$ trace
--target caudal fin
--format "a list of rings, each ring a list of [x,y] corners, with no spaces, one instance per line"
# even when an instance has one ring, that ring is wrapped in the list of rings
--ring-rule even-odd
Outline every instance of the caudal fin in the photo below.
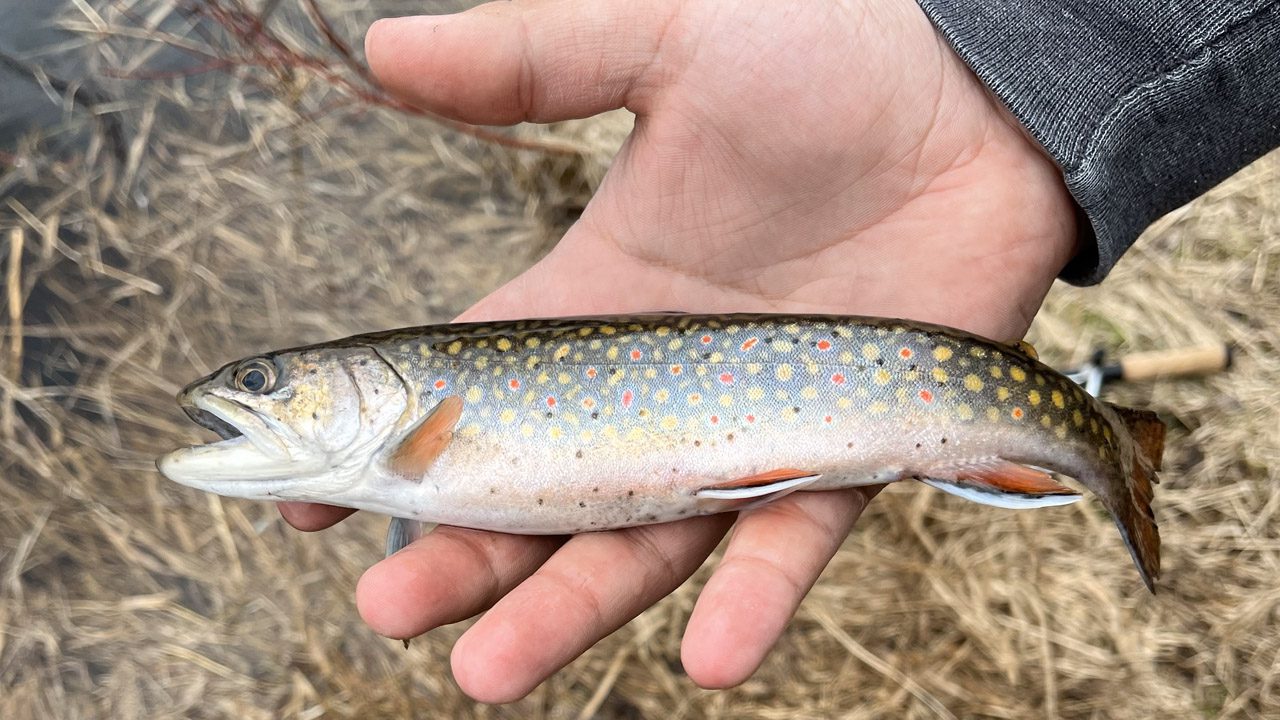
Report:
[[[1111,508],[1121,534],[1148,589],[1153,593],[1160,570],[1160,537],[1151,506],[1153,495],[1153,484],[1158,483],[1156,472],[1161,466],[1166,427],[1153,412],[1112,406],[1136,443],[1136,452],[1127,480],[1128,502],[1122,501],[1119,507]]]

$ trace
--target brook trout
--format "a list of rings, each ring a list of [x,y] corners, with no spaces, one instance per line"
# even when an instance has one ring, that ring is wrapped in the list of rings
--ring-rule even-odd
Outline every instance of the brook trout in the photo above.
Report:
[[[1111,513],[1148,589],[1159,573],[1159,533],[1150,507],[1166,429],[1153,413],[1116,407],[1092,398],[1068,378],[1038,361],[1028,346],[1003,344],[953,329],[902,320],[834,316],[654,315],[438,325],[390,331],[259,355],[232,363],[185,388],[177,397],[186,414],[224,440],[174,451],[157,461],[161,473],[179,483],[230,497],[311,501],[384,513],[396,518],[523,534],[566,534],[670,521],[696,515],[749,509],[798,491],[828,490],[914,479],[976,502],[1008,508],[1030,508],[1074,503],[1081,495],[1058,481],[1064,475],[1087,487]],[[408,542],[407,524],[393,520],[389,551]]]

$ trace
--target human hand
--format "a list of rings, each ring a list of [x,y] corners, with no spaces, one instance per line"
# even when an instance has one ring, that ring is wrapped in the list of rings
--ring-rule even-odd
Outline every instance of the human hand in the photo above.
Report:
[[[1074,247],[1074,213],[1060,174],[955,57],[912,1],[738,3],[731,0],[536,0],[493,3],[454,16],[405,18],[377,23],[365,39],[369,63],[388,90],[421,107],[470,123],[501,124],[577,119],[624,105],[638,115],[635,128],[585,213],[544,260],[471,308],[460,320],[675,310],[839,313],[896,316],[942,323],[997,338],[1020,338]],[[724,559],[702,592],[685,631],[681,659],[691,680],[707,688],[741,683],[756,669],[875,491],[795,494],[753,512],[564,538],[535,538],[442,527],[367,571],[356,592],[360,613],[377,632],[404,638],[489,610],[458,640],[452,655],[453,673],[462,689],[477,700],[500,702],[517,698],[682,583],[733,527]],[[288,504],[281,510],[295,527],[318,530],[349,514],[331,507]]]

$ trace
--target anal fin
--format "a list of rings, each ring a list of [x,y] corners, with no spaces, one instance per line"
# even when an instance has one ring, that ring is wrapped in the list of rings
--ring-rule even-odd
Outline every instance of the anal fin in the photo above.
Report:
[[[814,483],[822,475],[803,470],[789,469],[778,469],[701,488],[694,493],[701,503],[713,512],[741,511],[755,508],[774,501]]]
[[[1021,509],[1057,506],[1073,503],[1082,498],[1080,494],[1056,481],[1050,473],[1040,469],[998,458],[984,458],[930,468],[923,482],[951,494],[982,504],[1011,509]]]

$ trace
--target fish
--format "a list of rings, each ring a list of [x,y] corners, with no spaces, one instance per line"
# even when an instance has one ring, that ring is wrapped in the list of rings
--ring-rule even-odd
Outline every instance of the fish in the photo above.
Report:
[[[1082,499],[1068,481],[1087,488],[1111,515],[1146,587],[1153,593],[1160,569],[1160,537],[1151,505],[1163,451],[1165,426],[1154,412],[1117,407],[1097,399],[1037,358],[1029,344],[999,342],[952,328],[900,319],[847,316],[648,314],[432,325],[373,333],[257,355],[228,364],[180,391],[178,404],[194,422],[216,433],[222,440],[173,450],[156,461],[161,474],[182,485],[230,497],[272,501],[310,501],[391,515],[388,553],[413,541],[426,522],[519,534],[571,534],[674,521],[693,516],[755,509],[795,492],[834,490],[913,479],[977,503],[1015,509],[1064,505]]]

